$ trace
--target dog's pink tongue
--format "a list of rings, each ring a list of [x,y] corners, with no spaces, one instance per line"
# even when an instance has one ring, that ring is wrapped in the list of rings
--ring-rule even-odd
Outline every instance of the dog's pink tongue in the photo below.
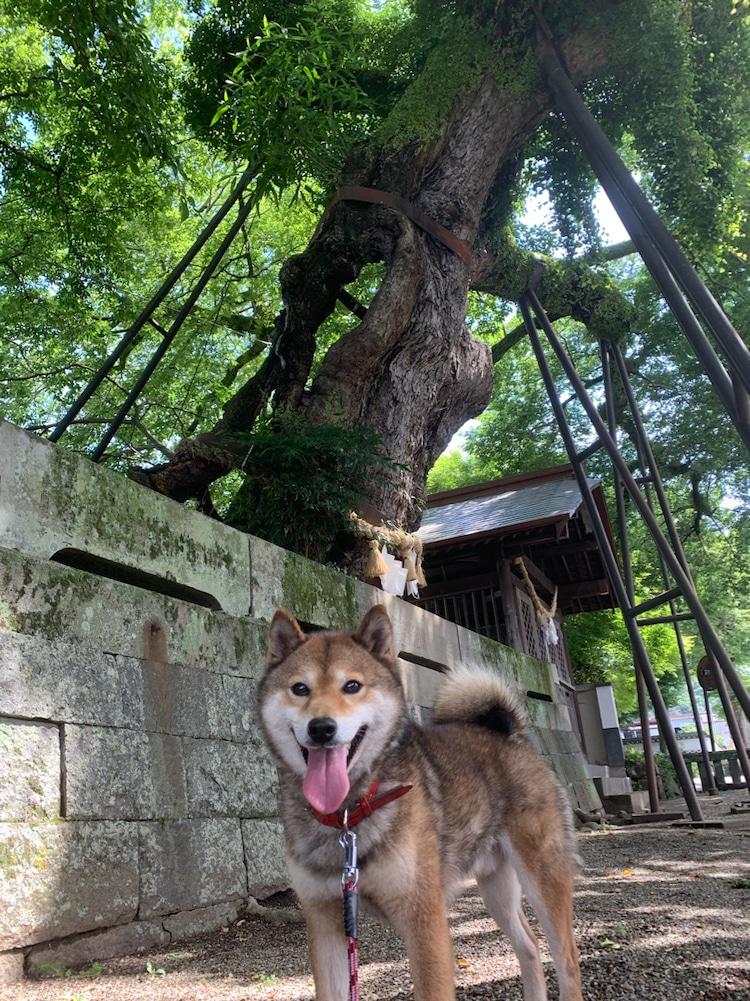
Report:
[[[338,810],[348,793],[350,786],[347,770],[348,745],[338,747],[309,749],[307,770],[303,784],[304,795],[313,808],[322,813],[331,813]]]

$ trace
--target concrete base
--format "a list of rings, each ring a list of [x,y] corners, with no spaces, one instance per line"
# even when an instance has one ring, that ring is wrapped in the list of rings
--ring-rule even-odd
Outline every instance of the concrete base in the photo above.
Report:
[[[632,825],[650,824],[654,823],[678,821],[684,818],[684,813],[676,811],[661,811],[657,812],[651,812],[640,814],[634,814],[628,823]]]
[[[725,827],[731,829],[742,829],[740,830],[750,829],[750,816],[731,816],[724,819]]]
[[[606,813],[613,815],[624,813],[633,814],[644,811],[648,808],[648,799],[647,794],[633,789],[631,780],[627,775],[624,766],[617,766],[593,763],[588,763],[588,770],[596,788]]]
[[[633,790],[631,780],[626,774],[624,768],[598,764],[589,763],[588,769],[601,800],[606,813],[610,814],[627,813],[633,813],[646,808],[642,793]]]
[[[702,829],[724,829],[727,825],[725,821],[713,819],[715,820],[705,820],[701,821],[691,820],[681,820],[672,824],[673,827],[681,828]]]

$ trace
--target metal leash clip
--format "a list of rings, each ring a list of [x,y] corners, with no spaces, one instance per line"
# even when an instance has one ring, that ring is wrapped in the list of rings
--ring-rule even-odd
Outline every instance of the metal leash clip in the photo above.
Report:
[[[357,849],[357,835],[348,828],[348,811],[344,810],[342,822],[343,829],[338,842],[344,850],[344,865],[342,871],[341,881],[343,900],[344,931],[347,938],[350,966],[350,1001],[359,997],[356,982],[357,944],[358,930],[358,892],[357,887],[359,876]]]
[[[342,886],[347,886],[351,888],[357,885],[359,877],[357,846],[357,834],[348,828],[348,810],[345,809],[342,821],[343,829],[338,842],[344,850],[345,856],[341,879]]]

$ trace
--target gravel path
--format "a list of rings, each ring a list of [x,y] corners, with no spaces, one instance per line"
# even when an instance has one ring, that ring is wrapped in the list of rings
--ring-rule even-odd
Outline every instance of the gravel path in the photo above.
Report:
[[[750,1001],[750,889],[732,884],[750,879],[750,828],[725,831],[677,829],[659,825],[579,834],[579,846],[584,865],[576,894],[576,929],[581,954],[585,998],[589,1001],[622,1001],[654,999],[661,1001]],[[299,924],[273,925],[252,916],[225,930],[168,949],[106,962],[102,967],[61,978],[0,989],[0,1001],[312,1001],[312,981],[307,971],[303,928]],[[453,908],[451,922],[456,942],[458,1001],[492,998],[521,1001],[522,993],[515,958],[486,915],[475,888],[470,887]],[[401,943],[393,933],[372,922],[364,922],[361,934],[361,977],[363,1001],[404,1001],[412,997]],[[547,951],[543,953],[549,984],[556,983]]]

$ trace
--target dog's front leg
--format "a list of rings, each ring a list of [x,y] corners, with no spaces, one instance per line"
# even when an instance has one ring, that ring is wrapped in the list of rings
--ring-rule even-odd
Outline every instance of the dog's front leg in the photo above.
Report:
[[[424,902],[424,913],[414,915],[414,921],[406,933],[406,943],[414,989],[414,1001],[455,1001],[455,966],[453,950],[442,893],[437,898]]]
[[[316,992],[316,1001],[347,1001],[349,985],[346,940],[343,929],[343,919],[341,898],[331,900],[302,902],[306,922],[308,945]]]
[[[413,984],[415,1001],[455,1001],[455,965],[452,942],[448,924],[443,886],[438,871],[432,872],[427,867],[420,869],[418,878],[398,902],[395,914],[391,909],[391,920],[405,941]]]

